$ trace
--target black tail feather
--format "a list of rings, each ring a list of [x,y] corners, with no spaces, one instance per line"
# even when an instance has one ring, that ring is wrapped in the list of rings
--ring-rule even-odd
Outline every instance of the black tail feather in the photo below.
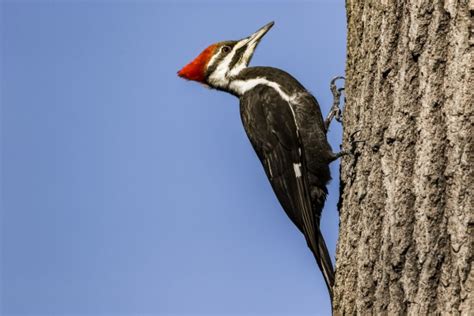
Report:
[[[333,295],[332,290],[334,283],[335,278],[334,271],[331,259],[324,239],[322,235],[320,230],[318,228],[318,233],[316,245],[317,245],[316,249],[311,249],[314,255],[318,265],[322,273],[326,283],[331,300],[332,302]]]

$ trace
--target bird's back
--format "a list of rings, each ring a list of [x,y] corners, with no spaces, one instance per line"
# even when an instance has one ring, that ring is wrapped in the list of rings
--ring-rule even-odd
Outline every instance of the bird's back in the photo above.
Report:
[[[245,91],[240,98],[240,108],[243,126],[266,172],[275,193],[288,216],[303,234],[324,276],[330,295],[332,295],[331,289],[334,282],[334,271],[329,253],[319,227],[321,214],[327,192],[325,184],[321,180],[318,172],[314,173],[309,170],[307,160],[307,146],[312,144],[303,144],[302,131],[299,127],[300,123],[291,103],[291,99],[272,82],[268,82],[260,78],[248,79],[239,85],[245,85]],[[312,135],[307,136],[310,140],[316,142],[319,131],[317,127],[311,130]],[[318,162],[327,167],[327,176],[329,177],[328,163]]]
[[[333,158],[333,153],[326,136],[326,130],[320,107],[314,96],[303,87],[293,76],[282,70],[271,67],[250,67],[243,70],[238,76],[238,80],[245,80],[261,78],[278,85],[282,93],[286,95],[294,111],[299,132],[304,148],[308,171],[309,188],[314,211],[320,217],[327,193],[326,185],[331,179],[329,165]]]

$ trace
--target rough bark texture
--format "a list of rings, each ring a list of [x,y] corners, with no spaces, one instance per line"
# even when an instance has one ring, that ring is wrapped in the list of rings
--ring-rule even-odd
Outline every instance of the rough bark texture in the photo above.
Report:
[[[339,315],[401,314],[422,315],[431,314],[474,315],[472,288],[474,277],[471,268],[473,253],[472,189],[473,185],[472,157],[473,119],[472,41],[470,31],[474,7],[468,0],[421,0],[417,1],[387,0],[346,0],[348,23],[348,50],[346,76],[346,105],[344,115],[344,146],[349,147],[350,135],[360,130],[353,138],[366,141],[358,144],[355,156],[343,158],[341,171],[340,232],[337,250],[336,281],[334,292],[334,314]]]

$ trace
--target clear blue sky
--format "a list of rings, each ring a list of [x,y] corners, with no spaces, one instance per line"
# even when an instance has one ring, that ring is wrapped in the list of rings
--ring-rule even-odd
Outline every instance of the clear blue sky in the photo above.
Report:
[[[278,203],[241,125],[238,101],[235,97],[178,78],[175,73],[207,46],[216,41],[243,38],[273,19],[276,23],[257,49],[251,65],[269,65],[287,70],[315,94],[326,114],[331,102],[328,84],[332,76],[343,74],[345,58],[345,13],[343,0],[302,2],[288,1],[197,2],[121,1],[2,1],[1,6],[1,193],[1,315],[58,315],[329,315],[330,309],[323,279],[302,236],[287,218]],[[322,219],[322,229],[334,258],[337,234],[338,165],[333,163],[329,198]],[[340,125],[334,124],[329,135],[333,149],[338,150],[341,137]]]

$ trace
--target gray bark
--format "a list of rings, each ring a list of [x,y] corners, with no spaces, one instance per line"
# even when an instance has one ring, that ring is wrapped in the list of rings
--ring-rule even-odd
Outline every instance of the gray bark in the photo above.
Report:
[[[466,0],[421,0],[417,1],[387,0],[346,0],[348,26],[348,47],[346,71],[346,105],[343,119],[344,129],[344,147],[350,148],[350,136],[357,131],[353,138],[366,142],[357,144],[356,155],[343,157],[341,168],[340,233],[337,249],[336,278],[333,307],[336,315],[404,314],[419,315],[433,314],[474,315],[472,288],[474,278],[472,269],[473,247],[472,189],[473,185],[472,155],[473,121],[472,39],[470,33],[474,4]]]

